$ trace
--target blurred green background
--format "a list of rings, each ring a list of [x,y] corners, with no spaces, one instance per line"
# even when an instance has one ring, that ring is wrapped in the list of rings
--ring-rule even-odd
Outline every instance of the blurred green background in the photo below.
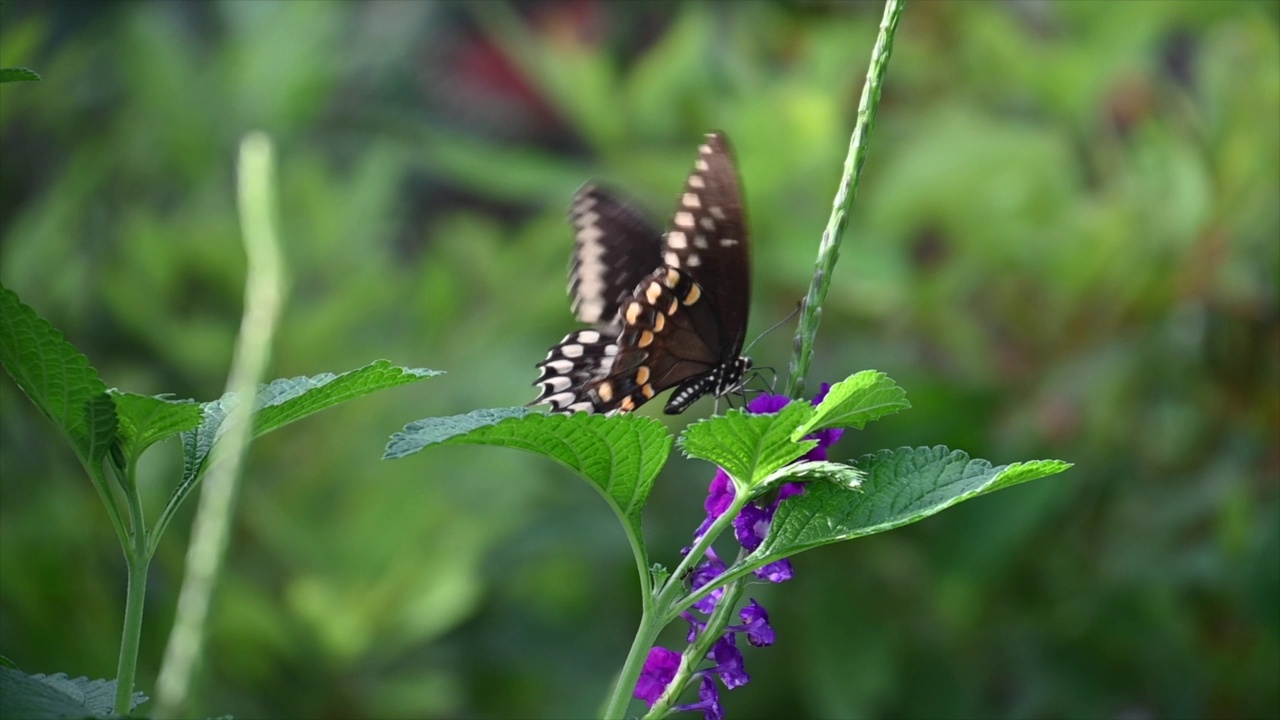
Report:
[[[44,81],[0,88],[0,277],[86,353],[112,387],[210,400],[221,393],[238,322],[244,266],[233,199],[235,145],[247,130],[266,129],[278,143],[282,222],[293,284],[271,376],[348,370],[380,357],[449,374],[353,403],[267,437],[252,448],[225,577],[216,599],[197,711],[241,717],[588,717],[629,646],[638,612],[633,564],[615,520],[592,490],[559,467],[509,450],[441,447],[400,462],[378,460],[388,435],[416,418],[525,403],[536,362],[573,325],[564,293],[568,198],[589,177],[628,189],[659,218],[669,211],[704,131],[724,128],[737,147],[754,237],[753,334],[784,318],[804,293],[840,171],[881,9],[880,3],[724,3],[139,2],[135,3],[6,3],[0,11],[0,65],[32,67]],[[1280,707],[1280,4],[1216,2],[909,2],[899,32],[867,164],[819,337],[812,382],[875,367],[905,386],[915,408],[843,439],[835,459],[896,445],[945,444],[997,462],[1052,456],[1077,463],[1068,474],[979,500],[909,528],[799,556],[793,583],[751,589],[772,611],[778,645],[745,651],[753,683],[724,696],[730,717],[1277,718]],[[0,382],[0,651],[26,671],[114,677],[124,594],[124,563],[98,499],[68,451],[8,378]],[[662,474],[646,519],[654,558],[671,563],[698,523],[710,467],[676,458]],[[138,688],[152,692],[182,573],[191,507],[166,536],[150,577]],[[153,518],[181,469],[177,446],[154,450],[143,471]],[[791,324],[754,348],[755,361],[786,370]],[[669,423],[674,431],[710,410],[706,401]]]

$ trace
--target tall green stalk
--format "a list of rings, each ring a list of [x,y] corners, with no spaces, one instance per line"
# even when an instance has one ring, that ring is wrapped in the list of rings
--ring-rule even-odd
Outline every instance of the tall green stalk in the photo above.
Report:
[[[252,416],[257,387],[265,371],[284,296],[283,262],[275,226],[274,154],[270,140],[262,133],[251,133],[241,142],[238,177],[239,206],[247,258],[245,308],[227,388],[241,399],[227,417],[228,429],[215,448],[203,485],[187,557],[187,569],[179,596],[177,612],[157,681],[157,718],[183,714],[201,654],[212,596],[222,570],[244,454],[252,435]]]
[[[812,282],[803,303],[788,374],[787,397],[798,398],[804,394],[806,378],[810,368],[813,347],[825,300],[829,288],[848,216],[853,204],[862,168],[866,158],[868,141],[874,122],[895,33],[903,8],[903,0],[887,0],[860,101],[856,121],[841,179],[833,204],[833,209],[822,237]]]

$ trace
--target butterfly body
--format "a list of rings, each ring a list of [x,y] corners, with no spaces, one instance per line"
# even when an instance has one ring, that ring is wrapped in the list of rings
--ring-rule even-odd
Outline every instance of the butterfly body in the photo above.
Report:
[[[539,396],[532,402],[549,404],[553,412],[630,412],[668,388],[676,388],[664,410],[671,415],[682,412],[703,395],[723,396],[739,388],[751,360],[740,357],[749,309],[750,285],[749,245],[736,170],[723,134],[707,135],[666,232],[661,234],[643,215],[602,188],[586,186],[575,196],[569,217],[576,233],[568,287],[576,317],[594,328],[569,334],[539,364]]]

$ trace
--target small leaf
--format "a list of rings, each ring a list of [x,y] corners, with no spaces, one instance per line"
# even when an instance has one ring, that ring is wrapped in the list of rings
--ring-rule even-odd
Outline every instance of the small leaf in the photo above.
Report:
[[[0,68],[0,83],[19,82],[29,82],[38,81],[41,79],[39,75],[30,69],[17,67],[11,68]]]
[[[92,680],[82,677],[72,679],[61,673],[54,675],[30,675],[9,667],[0,667],[0,717],[38,720],[62,718],[107,717],[112,714],[117,683],[113,680]],[[133,693],[131,710],[149,699],[141,693]]]
[[[780,505],[769,533],[759,548],[728,571],[734,576],[809,549],[894,528],[920,520],[958,503],[989,491],[1065,471],[1071,464],[1055,460],[1034,461],[995,467],[985,460],[970,459],[967,454],[939,446],[932,448],[901,448],[864,456],[856,464],[865,474],[860,491],[852,491],[831,483],[810,484],[802,495],[789,498]]]
[[[252,437],[257,437],[304,417],[337,404],[383,389],[405,384],[441,374],[441,371],[396,367],[382,359],[361,368],[338,375],[330,373],[275,380],[258,388]],[[216,441],[226,429],[224,422],[239,400],[234,393],[228,393],[218,400],[202,404],[203,419],[198,428],[183,434],[187,456],[184,483],[194,479],[202,471]]]
[[[126,454],[134,459],[152,444],[196,428],[202,419],[201,407],[192,400],[175,400],[160,396],[149,396],[111,390],[119,420],[119,431]]]
[[[653,419],[632,415],[609,417],[601,415],[547,415],[524,407],[475,411],[463,415],[415,420],[393,436],[384,455],[388,459],[401,458],[435,444],[474,444],[514,448],[542,455],[558,462],[589,480],[634,533],[636,541],[640,540],[640,514],[651,491],[654,479],[669,456],[672,439],[664,425]]]
[[[733,478],[747,487],[753,487],[773,472],[802,456],[818,444],[816,440],[792,441],[793,432],[813,413],[813,408],[805,402],[792,402],[776,413],[768,414],[749,414],[743,410],[733,410],[722,416],[710,418],[693,424],[682,433],[679,443],[686,455],[703,459],[718,465]]]
[[[862,429],[866,423],[910,407],[904,390],[895,384],[886,374],[871,370],[866,370],[857,373],[831,387],[811,418],[794,432],[793,437],[800,438],[815,431],[830,428],[852,428]]]
[[[85,356],[77,351],[58,330],[20,301],[14,292],[0,285],[0,362],[27,396],[63,433],[86,467],[100,464],[116,437],[117,421],[114,406],[104,384]]]
[[[337,404],[380,390],[413,382],[443,373],[439,371],[397,367],[384,360],[378,360],[364,367],[338,375],[330,373],[276,380],[259,387],[255,400],[252,437],[257,437],[304,417]],[[218,440],[226,429],[225,420],[239,400],[233,392],[217,400],[200,404],[201,422],[195,428],[181,432],[184,454],[184,469],[182,481],[169,497],[156,528],[162,531],[177,508],[194,487],[205,468]]]
[[[788,482],[800,480],[818,480],[832,483],[844,489],[855,490],[861,486],[865,473],[857,468],[847,464],[823,461],[807,461],[785,466],[769,477],[766,483],[770,485],[780,482]]]

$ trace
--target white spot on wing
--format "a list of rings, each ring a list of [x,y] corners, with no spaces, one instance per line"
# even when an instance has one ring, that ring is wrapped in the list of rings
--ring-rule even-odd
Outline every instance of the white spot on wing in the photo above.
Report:
[[[574,365],[572,361],[564,359],[558,359],[545,362],[545,367],[559,374],[564,374],[569,372],[573,369]]]
[[[712,216],[719,220],[723,220],[726,219],[726,214],[720,206],[712,206],[708,209]]]
[[[686,259],[687,265],[691,267],[697,267],[701,265],[700,257],[696,254],[690,253]]]
[[[583,356],[583,345],[573,344],[561,346],[560,351],[563,356],[569,358],[578,358]]]
[[[715,226],[714,220],[709,216],[704,216],[699,219],[699,223],[702,228],[709,231],[714,230]]]
[[[701,203],[697,194],[691,193],[684,193],[682,197],[682,203],[685,207],[696,208],[701,207]]]
[[[664,255],[664,263],[668,266],[675,268],[679,268],[681,266],[680,259],[677,253],[673,252],[666,252]]]
[[[708,248],[708,243],[707,239],[705,235],[699,233],[695,236],[694,241],[694,246],[700,249],[704,249]]]
[[[547,392],[559,392],[568,389],[572,382],[570,378],[563,376],[557,376],[549,379],[538,384],[545,387]]]
[[[678,231],[670,231],[667,236],[667,243],[669,247],[676,249],[684,249],[687,245],[687,238],[684,232]]]
[[[731,247],[736,245],[740,242],[736,239],[727,237],[720,240],[720,245],[723,247]]]
[[[577,335],[577,340],[582,343],[589,344],[593,344],[599,342],[600,338],[599,332],[592,330],[586,330],[584,331],[580,331]]]
[[[701,189],[705,187],[705,182],[701,176],[697,174],[691,174],[688,179],[688,185],[693,188],[697,189]]]
[[[695,222],[692,213],[685,211],[681,211],[674,214],[674,224],[681,228],[690,229],[694,228]]]

